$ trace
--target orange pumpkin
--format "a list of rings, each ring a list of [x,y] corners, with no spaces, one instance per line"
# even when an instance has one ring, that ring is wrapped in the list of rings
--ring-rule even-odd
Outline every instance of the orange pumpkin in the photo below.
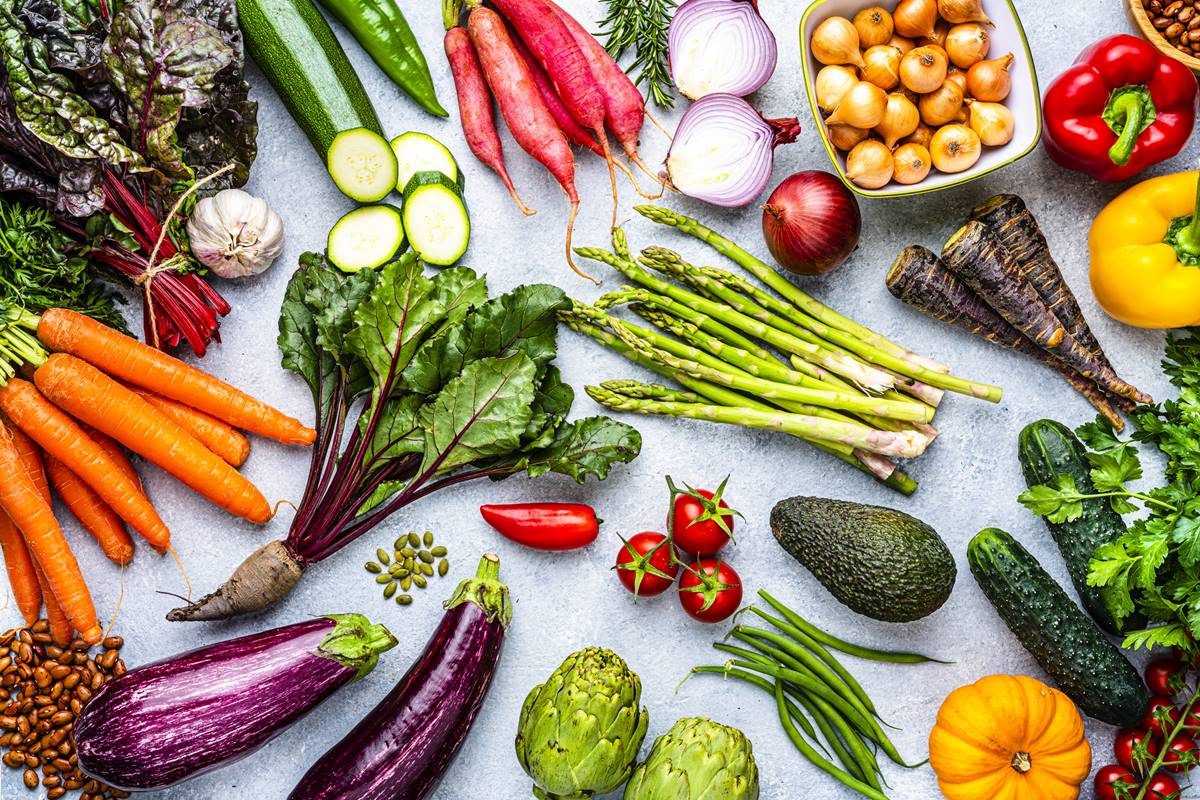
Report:
[[[1082,719],[1073,702],[1061,692],[1026,676],[993,675],[953,691],[942,705],[930,737],[930,763],[937,776],[940,788],[946,800],[1076,800],[1091,767],[1091,749],[1085,737]]]

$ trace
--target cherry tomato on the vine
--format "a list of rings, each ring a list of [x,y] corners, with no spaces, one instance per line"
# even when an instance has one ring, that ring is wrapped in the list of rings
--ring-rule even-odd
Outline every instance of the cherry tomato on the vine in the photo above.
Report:
[[[1157,736],[1166,738],[1160,718],[1162,714],[1161,709],[1166,709],[1170,727],[1174,727],[1182,717],[1179,709],[1175,707],[1169,698],[1161,696],[1153,696],[1149,702],[1147,711],[1138,726]]]
[[[1182,687],[1182,679],[1187,667],[1182,661],[1172,658],[1158,658],[1148,662],[1144,673],[1146,684],[1153,694],[1168,697],[1174,697]]]
[[[715,492],[686,486],[681,491],[668,475],[667,481],[671,494],[671,503],[667,520],[668,530],[676,547],[689,555],[702,556],[714,555],[724,548],[733,537],[734,518],[741,514],[730,508],[722,498],[728,479],[728,475]]]
[[[668,538],[660,533],[647,531],[636,534],[623,542],[614,566],[622,583],[636,597],[660,595],[674,584],[679,568],[673,556],[673,550]]]
[[[1129,790],[1136,794],[1138,781],[1127,768],[1117,765],[1108,765],[1099,769],[1094,779],[1094,787],[1097,800],[1117,800],[1118,796],[1115,784],[1123,784]]]
[[[699,621],[709,623],[719,622],[731,616],[738,608],[742,600],[743,590],[740,578],[732,567],[719,559],[703,558],[684,566],[684,572],[679,581],[679,598],[682,607],[690,616]]]
[[[1145,730],[1129,728],[1121,731],[1114,740],[1113,750],[1118,763],[1127,769],[1142,773],[1151,765],[1161,749],[1161,743]],[[1145,750],[1140,759],[1135,759],[1135,750],[1144,743]]]
[[[1177,800],[1180,791],[1180,787],[1177,781],[1167,774],[1160,772],[1149,780],[1147,791],[1143,800]]]
[[[1164,768],[1174,773],[1182,773],[1190,771],[1195,766],[1200,755],[1196,741],[1190,738],[1178,735],[1169,745],[1163,759]]]

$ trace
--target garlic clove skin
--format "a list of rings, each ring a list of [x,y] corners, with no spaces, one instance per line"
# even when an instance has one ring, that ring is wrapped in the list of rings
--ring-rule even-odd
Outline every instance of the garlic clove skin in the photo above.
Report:
[[[239,189],[225,189],[213,196],[200,199],[188,220],[187,231],[192,252],[199,262],[223,278],[232,279],[263,273],[282,252],[284,227],[281,217],[263,200]]]

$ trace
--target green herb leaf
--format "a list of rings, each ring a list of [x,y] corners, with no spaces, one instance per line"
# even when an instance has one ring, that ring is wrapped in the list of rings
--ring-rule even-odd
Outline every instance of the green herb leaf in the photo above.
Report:
[[[1111,421],[1098,414],[1093,422],[1086,423],[1078,427],[1075,432],[1081,441],[1092,450],[1102,452],[1123,446],[1123,444],[1117,437]]]
[[[337,276],[323,265],[323,257],[314,253],[306,253],[301,258],[301,267],[294,273],[287,286],[280,314],[278,344],[281,353],[283,367],[301,376],[309,387],[322,420],[326,415],[334,389],[337,364],[335,357],[319,346],[317,315],[331,296],[338,292]]]
[[[1059,523],[1073,521],[1083,515],[1082,496],[1078,491],[1073,477],[1066,474],[1056,475],[1051,485],[1038,485],[1029,488],[1018,497],[1019,502],[1034,513],[1046,517],[1050,522]]]
[[[554,440],[556,432],[569,412],[574,400],[574,391],[569,385],[562,382],[560,371],[551,364],[546,369],[541,382],[536,390],[531,419],[522,438],[522,450],[532,450],[549,446]]]
[[[1136,457],[1130,457],[1125,449],[1116,449],[1105,453],[1087,453],[1086,456],[1092,467],[1089,475],[1096,490],[1103,493],[1123,491],[1126,483],[1141,478],[1142,474],[1140,463]]]
[[[564,425],[556,431],[553,442],[545,448],[528,452],[513,460],[512,464],[515,470],[526,470],[532,478],[551,472],[567,475],[579,483],[584,483],[589,474],[603,481],[616,463],[630,463],[641,451],[641,435],[631,426],[599,415]]]

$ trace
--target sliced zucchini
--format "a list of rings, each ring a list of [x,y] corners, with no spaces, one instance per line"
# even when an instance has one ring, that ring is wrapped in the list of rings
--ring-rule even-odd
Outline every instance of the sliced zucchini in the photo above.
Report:
[[[410,131],[393,138],[390,144],[398,163],[398,177],[396,189],[403,192],[414,174],[424,171],[440,172],[462,187],[463,177],[451,152],[439,141],[424,133]]]
[[[391,260],[406,249],[406,238],[401,213],[389,204],[358,207],[340,218],[329,231],[327,242],[327,256],[334,265],[345,272],[353,272],[364,269],[376,269]]]
[[[336,185],[349,197],[360,202],[377,202],[387,196],[396,185],[398,168],[395,155],[386,140],[375,132],[365,128],[356,128],[338,133],[329,148],[327,155],[327,168]]]
[[[442,172],[424,171],[414,174],[404,189],[403,222],[413,249],[424,262],[446,267],[456,262],[467,251],[470,235],[470,220],[459,186]]]

